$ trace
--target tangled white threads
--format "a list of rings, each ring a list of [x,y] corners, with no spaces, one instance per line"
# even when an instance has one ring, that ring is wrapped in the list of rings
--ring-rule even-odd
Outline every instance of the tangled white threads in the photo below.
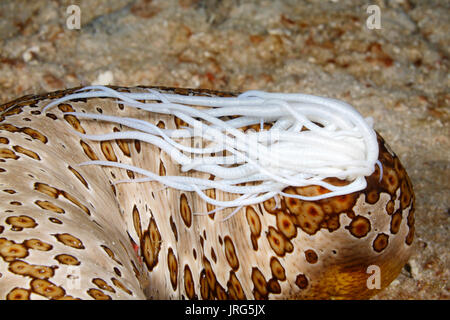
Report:
[[[120,139],[135,139],[155,145],[168,154],[186,172],[192,170],[212,174],[215,180],[183,176],[160,176],[147,170],[126,164],[107,161],[88,161],[80,165],[98,165],[115,167],[133,171],[145,177],[140,179],[118,181],[123,182],[155,181],[176,189],[195,192],[207,202],[220,208],[237,207],[259,203],[278,195],[313,201],[362,190],[367,186],[364,177],[372,174],[378,162],[378,143],[371,119],[364,119],[351,105],[338,100],[302,94],[269,93],[260,91],[249,91],[236,97],[190,96],[159,92],[151,89],[142,93],[128,93],[101,86],[90,86],[54,101],[45,107],[44,111],[60,103],[73,99],[107,97],[116,99],[122,104],[155,113],[174,115],[185,122],[187,126],[176,130],[162,129],[146,121],[138,119],[99,114],[72,112],[65,113],[81,118],[112,122],[129,127],[130,131],[93,135],[77,133],[84,139],[100,141]],[[329,190],[328,193],[311,197],[288,194],[281,191],[288,186],[303,186],[319,185]],[[236,200],[221,201],[208,197],[204,191],[212,188],[240,195]],[[323,180],[330,177],[352,181],[345,186],[335,186]],[[238,128],[258,124],[261,130],[244,132]],[[185,141],[193,142],[200,139],[197,147],[186,146]],[[270,129],[263,130],[265,124],[270,124]]]

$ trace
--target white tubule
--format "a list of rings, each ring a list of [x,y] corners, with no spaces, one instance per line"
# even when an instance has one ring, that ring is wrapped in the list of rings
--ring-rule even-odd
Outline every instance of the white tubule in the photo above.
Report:
[[[128,127],[129,131],[92,135],[77,133],[82,139],[101,141],[120,139],[135,139],[157,146],[179,164],[183,172],[195,171],[214,175],[214,180],[184,176],[160,176],[143,168],[116,162],[98,160],[85,162],[79,165],[102,165],[130,170],[143,176],[142,178],[122,180],[117,183],[156,181],[168,187],[195,192],[208,203],[223,208],[256,204],[277,196],[294,197],[302,200],[313,201],[363,190],[366,186],[365,176],[371,175],[378,164],[382,170],[378,157],[378,144],[372,118],[365,119],[352,106],[340,100],[304,94],[284,93],[272,93],[260,91],[249,91],[233,97],[192,96],[161,92],[151,89],[141,93],[120,92],[111,88],[102,86],[90,86],[51,102],[45,107],[44,111],[62,102],[83,98],[114,98],[122,104],[154,113],[173,115],[184,121],[188,126],[178,129],[162,129],[144,120],[100,114],[73,112],[66,113],[80,118],[115,123]],[[299,187],[317,185],[329,189],[328,193],[311,197],[289,194],[282,191],[289,186]],[[212,188],[239,195],[235,200],[221,201],[208,197],[204,191]],[[349,181],[348,185],[336,186],[323,180],[332,177]],[[239,128],[259,124],[260,131],[248,130],[244,132]],[[264,124],[270,124],[270,129],[264,130]]]

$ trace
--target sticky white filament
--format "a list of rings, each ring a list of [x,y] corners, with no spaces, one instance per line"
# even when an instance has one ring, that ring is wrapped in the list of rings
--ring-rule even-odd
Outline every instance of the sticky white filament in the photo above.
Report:
[[[132,171],[144,177],[131,180],[121,180],[116,183],[156,181],[168,187],[195,192],[206,202],[221,208],[234,207],[231,217],[240,207],[262,202],[278,195],[313,201],[359,191],[366,187],[365,177],[373,173],[378,162],[378,146],[376,134],[372,127],[373,119],[364,119],[352,106],[339,100],[302,94],[272,93],[257,91],[249,91],[236,97],[222,97],[194,96],[165,93],[150,89],[141,93],[120,92],[104,86],[90,86],[56,100],[45,106],[44,111],[62,102],[83,98],[115,98],[119,103],[153,113],[172,115],[184,121],[188,125],[179,129],[162,129],[149,122],[139,119],[99,114],[72,112],[65,113],[80,118],[111,122],[128,127],[129,131],[93,135],[77,133],[82,139],[101,141],[121,139],[132,139],[142,141],[156,146],[169,155],[173,161],[181,165],[181,172],[202,172],[215,176],[214,180],[184,176],[161,176],[145,169],[117,162],[103,161],[88,161],[80,165],[98,165],[115,167]],[[311,197],[289,194],[282,191],[289,186],[299,187],[317,185],[329,189],[328,193]],[[221,201],[208,197],[204,191],[212,188],[237,195],[235,200]],[[346,186],[336,186],[323,180],[332,177],[350,181]],[[250,130],[245,132],[239,128],[253,125],[260,127],[258,132]],[[270,129],[264,131],[264,124],[270,124]]]

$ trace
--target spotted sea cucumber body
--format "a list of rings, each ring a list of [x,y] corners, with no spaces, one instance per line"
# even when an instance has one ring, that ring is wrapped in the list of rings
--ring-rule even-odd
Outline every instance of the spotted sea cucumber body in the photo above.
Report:
[[[144,299],[148,298],[165,299],[358,299],[371,297],[394,280],[409,257],[414,234],[414,195],[410,180],[399,159],[378,135],[383,174],[381,178],[379,168],[367,179],[368,185],[365,190],[347,195],[311,202],[290,198],[271,199],[263,203],[242,208],[233,218],[223,222],[220,213],[204,216],[193,215],[215,209],[193,193],[179,191],[150,183],[138,183],[111,185],[112,180],[134,178],[133,172],[95,166],[78,167],[79,163],[89,160],[110,160],[135,165],[163,175],[178,175],[181,171],[161,149],[136,141],[124,140],[97,142],[81,140],[72,130],[91,134],[127,130],[122,127],[104,122],[82,120],[63,113],[67,111],[92,112],[139,118],[171,130],[183,124],[174,116],[157,115],[126,107],[108,98],[93,98],[67,102],[43,113],[42,108],[55,99],[75,91],[71,89],[37,96],[26,96],[0,106],[0,299]],[[162,92],[197,95],[229,96],[234,94],[201,90],[156,88]],[[326,191],[320,187],[310,186],[301,188],[287,187],[284,192],[306,195],[317,195]],[[377,289],[367,283],[371,281],[370,266],[379,267],[380,285]],[[212,189],[207,192],[208,196],[221,200],[231,199],[229,194]],[[142,91],[142,88],[114,88],[125,91]],[[332,183],[339,185],[347,182],[330,179]]]

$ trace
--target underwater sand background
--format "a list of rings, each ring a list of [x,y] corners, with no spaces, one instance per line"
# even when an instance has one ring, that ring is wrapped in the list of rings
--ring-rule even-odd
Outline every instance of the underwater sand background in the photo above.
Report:
[[[141,85],[160,85],[235,91],[254,89],[273,91],[300,92],[343,99],[355,106],[363,115],[374,117],[376,128],[399,156],[411,177],[416,194],[416,221],[415,252],[397,279],[373,299],[450,299],[450,132],[449,128],[450,94],[449,60],[450,38],[450,2],[409,0],[383,1],[319,1],[167,0],[34,1],[2,0],[0,4],[0,104],[26,94],[34,94],[88,84]],[[77,4],[81,10],[81,25],[79,30],[70,30],[65,22],[69,16],[66,11],[70,4]],[[369,29],[366,22],[370,15],[366,10],[369,5],[378,5],[381,16],[381,29]]]

